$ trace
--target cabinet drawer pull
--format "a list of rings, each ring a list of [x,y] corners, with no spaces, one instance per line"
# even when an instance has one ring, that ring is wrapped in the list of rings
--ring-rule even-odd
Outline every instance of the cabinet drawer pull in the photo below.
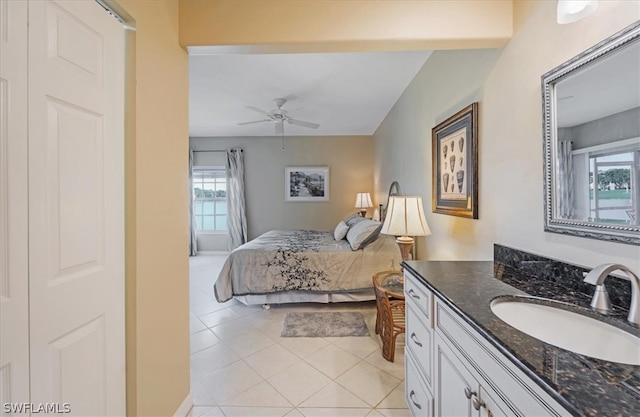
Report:
[[[475,395],[475,392],[470,389],[469,387],[465,387],[464,392],[464,394],[467,399],[471,399],[471,397]]]
[[[485,403],[476,396],[475,395],[472,401],[473,408],[476,410],[480,410],[481,407],[485,407]]]
[[[418,340],[415,333],[413,332],[412,332],[410,337],[413,342],[420,347],[423,347],[423,344],[420,342]]]
[[[414,398],[415,398],[415,393],[412,389],[409,396],[413,404],[419,409],[421,409],[422,408],[420,404],[416,402]]]
[[[408,292],[409,295],[413,298],[417,300],[420,300],[420,296],[412,289],[411,288]]]

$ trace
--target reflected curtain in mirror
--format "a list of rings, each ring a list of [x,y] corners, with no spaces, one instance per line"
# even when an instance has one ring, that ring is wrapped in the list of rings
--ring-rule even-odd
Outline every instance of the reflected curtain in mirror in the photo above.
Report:
[[[574,199],[573,194],[573,186],[572,141],[560,141],[558,145],[558,170],[559,174],[558,183],[558,190],[560,198],[559,208],[560,216],[567,219],[573,218],[573,203]]]

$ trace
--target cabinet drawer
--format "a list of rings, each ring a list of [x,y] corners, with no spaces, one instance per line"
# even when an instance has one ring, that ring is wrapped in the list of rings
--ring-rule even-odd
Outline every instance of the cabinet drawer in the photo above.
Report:
[[[419,307],[420,311],[425,314],[427,320],[426,324],[429,328],[433,328],[432,314],[433,294],[410,273],[405,271],[404,276],[404,285],[405,297],[408,303],[412,303]]]
[[[406,371],[405,382],[405,398],[409,409],[413,417],[429,417],[433,416],[433,396],[421,381],[420,375],[417,371],[418,366],[412,354],[408,351],[405,357],[405,367]]]
[[[424,315],[415,311],[411,304],[407,304],[406,313],[407,328],[406,335],[406,347],[410,350],[417,362],[421,371],[424,375],[427,386],[432,389],[433,358],[432,354],[433,338],[432,330],[428,328],[424,322]]]

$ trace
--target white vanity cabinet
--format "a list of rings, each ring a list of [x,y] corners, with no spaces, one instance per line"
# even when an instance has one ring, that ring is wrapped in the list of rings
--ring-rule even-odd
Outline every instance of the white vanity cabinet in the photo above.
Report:
[[[413,416],[423,416],[428,417],[433,416],[433,320],[433,294],[411,274],[404,273],[404,282],[406,321],[405,368],[405,398]]]
[[[406,371],[405,380],[405,396],[408,407],[410,409],[412,416],[430,417],[433,416],[433,396],[430,390],[425,385],[423,376],[419,371],[419,366],[413,354],[406,350],[405,355],[405,367]]]
[[[438,371],[436,377],[436,407],[435,414],[439,416],[457,416],[461,417],[482,416],[511,416],[515,413],[504,412],[509,408],[493,398],[467,368],[456,354],[454,349],[436,335],[436,364]]]
[[[405,269],[405,289],[407,322],[405,364],[406,376],[405,383],[407,403],[414,417],[423,416],[475,416],[479,417],[502,416],[560,416],[571,415],[566,410],[475,330],[456,312],[446,304],[423,283],[409,271]]]

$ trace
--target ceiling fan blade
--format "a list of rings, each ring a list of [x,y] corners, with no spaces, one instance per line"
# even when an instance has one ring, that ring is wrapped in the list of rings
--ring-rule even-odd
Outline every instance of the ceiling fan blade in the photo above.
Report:
[[[275,134],[278,135],[283,135],[284,133],[284,129],[283,122],[281,121],[275,123]]]
[[[320,126],[319,124],[310,122],[293,119],[289,118],[288,120],[289,124],[315,129],[319,127]]]
[[[292,110],[287,110],[288,115],[289,114],[300,110],[304,108],[305,107],[299,107],[297,108],[296,108]]]
[[[262,114],[268,116],[269,116],[269,113],[264,110],[261,109],[253,106],[245,106],[246,108]]]
[[[271,121],[271,119],[262,119],[264,120],[260,120],[245,122],[237,123],[237,125],[246,125],[258,123],[267,122]]]

